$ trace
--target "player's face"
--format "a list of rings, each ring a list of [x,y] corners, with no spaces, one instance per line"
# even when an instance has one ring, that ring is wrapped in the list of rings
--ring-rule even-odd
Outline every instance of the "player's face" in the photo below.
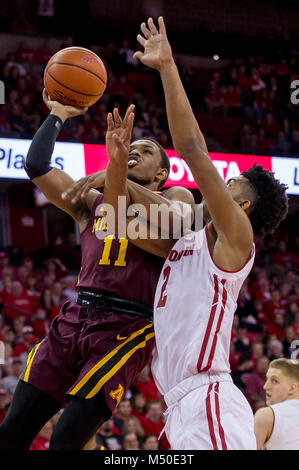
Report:
[[[266,375],[266,382],[264,387],[266,394],[266,403],[268,406],[272,404],[279,403],[291,398],[291,386],[294,381],[290,378],[284,375],[280,369],[270,367]]]
[[[244,187],[247,183],[247,179],[244,176],[240,175],[240,176],[233,178],[229,179],[226,184],[228,188],[231,193],[233,198],[237,203],[241,202],[244,198],[242,198],[242,194],[244,193]],[[208,222],[210,218],[210,216],[207,205],[205,200],[203,198],[202,202],[203,206],[203,217],[206,222]]]
[[[148,186],[155,182],[157,175],[161,169],[161,156],[159,147],[152,141],[144,139],[133,142],[130,146],[130,150],[128,158],[128,179],[129,179],[144,186]]]

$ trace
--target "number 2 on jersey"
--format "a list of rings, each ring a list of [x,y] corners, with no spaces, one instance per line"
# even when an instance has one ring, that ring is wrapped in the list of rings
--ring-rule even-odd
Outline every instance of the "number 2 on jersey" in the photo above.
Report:
[[[112,244],[114,237],[113,235],[108,235],[104,240],[104,247],[101,259],[99,261],[99,265],[110,265],[111,261],[109,257],[110,255]],[[127,250],[128,242],[128,240],[124,238],[119,238],[118,241],[120,245],[117,259],[114,262],[114,266],[119,266],[124,267],[126,266],[126,262],[125,258]]]
[[[159,301],[157,305],[157,308],[164,307],[166,303],[167,297],[165,290],[169,279],[171,268],[170,266],[166,266],[164,270],[163,271],[163,276],[164,282],[161,289],[161,292]]]

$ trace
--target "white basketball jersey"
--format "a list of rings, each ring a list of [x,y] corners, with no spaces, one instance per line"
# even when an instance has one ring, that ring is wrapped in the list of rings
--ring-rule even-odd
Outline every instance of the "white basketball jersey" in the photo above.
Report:
[[[272,433],[268,441],[266,442],[265,447],[268,450],[299,450],[299,399],[291,399],[283,402],[272,405],[271,406],[274,413],[274,425]]]
[[[229,357],[232,323],[240,288],[251,270],[254,262],[254,246],[252,256],[243,268],[236,272],[227,272],[217,267],[213,261],[207,242],[207,232],[206,228],[198,232],[191,232],[180,239],[174,246],[164,264],[156,290],[154,309],[154,322],[156,341],[156,346],[152,363],[152,372],[161,394],[165,394],[184,379],[196,374],[206,372],[214,374],[230,372]]]

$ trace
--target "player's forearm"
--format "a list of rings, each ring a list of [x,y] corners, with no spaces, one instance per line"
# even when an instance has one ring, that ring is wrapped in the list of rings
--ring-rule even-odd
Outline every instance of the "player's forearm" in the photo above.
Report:
[[[127,164],[123,164],[120,162],[110,161],[108,166],[106,170],[106,174],[104,188],[104,198],[103,200],[105,204],[108,204],[113,207],[114,212],[107,210],[107,221],[108,227],[114,227],[114,231],[117,235],[119,231],[118,222],[120,217],[126,216],[126,214],[119,213],[119,208],[122,207],[124,208],[124,204],[119,203],[121,196],[125,202],[125,208],[126,212],[130,202],[129,194],[127,188],[126,182],[127,172]]]
[[[47,118],[34,136],[27,154],[25,165],[25,169],[30,179],[42,176],[50,171],[52,168],[50,164],[52,155],[57,137],[62,127],[62,121],[58,116],[50,115]]]
[[[179,75],[177,67],[174,61],[172,63],[161,67],[160,74],[165,96],[168,122],[175,150],[182,158],[187,159],[194,151],[208,153],[205,141],[193,112]]]

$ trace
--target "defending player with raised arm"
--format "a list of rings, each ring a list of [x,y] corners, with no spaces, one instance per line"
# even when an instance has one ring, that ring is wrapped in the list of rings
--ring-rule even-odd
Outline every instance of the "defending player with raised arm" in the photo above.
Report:
[[[158,30],[151,18],[141,25],[142,35],[138,35],[138,40],[145,50],[134,53],[135,57],[160,73],[166,101],[167,116],[175,150],[187,162],[203,196],[206,216],[211,218],[203,230],[186,233],[172,248],[165,262],[157,287],[154,304],[154,316],[156,343],[152,364],[152,372],[159,390],[168,406],[165,431],[172,449],[199,450],[217,449],[242,450],[256,449],[253,414],[247,400],[233,382],[230,373],[229,356],[232,324],[240,289],[253,266],[255,254],[254,235],[263,236],[274,231],[287,214],[286,186],[275,179],[273,174],[259,166],[255,166],[237,178],[233,178],[226,185],[210,160],[205,142],[182,85],[167,37],[163,18],[160,16]]]
[[[287,203],[285,195],[286,186],[278,184],[269,172],[263,170],[260,166],[256,166],[225,184],[209,157],[205,141],[191,107],[180,78],[167,37],[163,17],[158,18],[158,30],[151,17],[147,25],[142,22],[141,29],[143,34],[136,37],[145,50],[136,52],[134,57],[139,59],[143,64],[155,69],[159,72],[161,78],[165,96],[168,122],[175,150],[188,164],[202,194],[205,208],[210,215],[212,221],[207,228],[209,243],[215,263],[224,270],[238,270],[250,258],[254,235],[263,236],[268,233],[272,233],[287,213]]]

